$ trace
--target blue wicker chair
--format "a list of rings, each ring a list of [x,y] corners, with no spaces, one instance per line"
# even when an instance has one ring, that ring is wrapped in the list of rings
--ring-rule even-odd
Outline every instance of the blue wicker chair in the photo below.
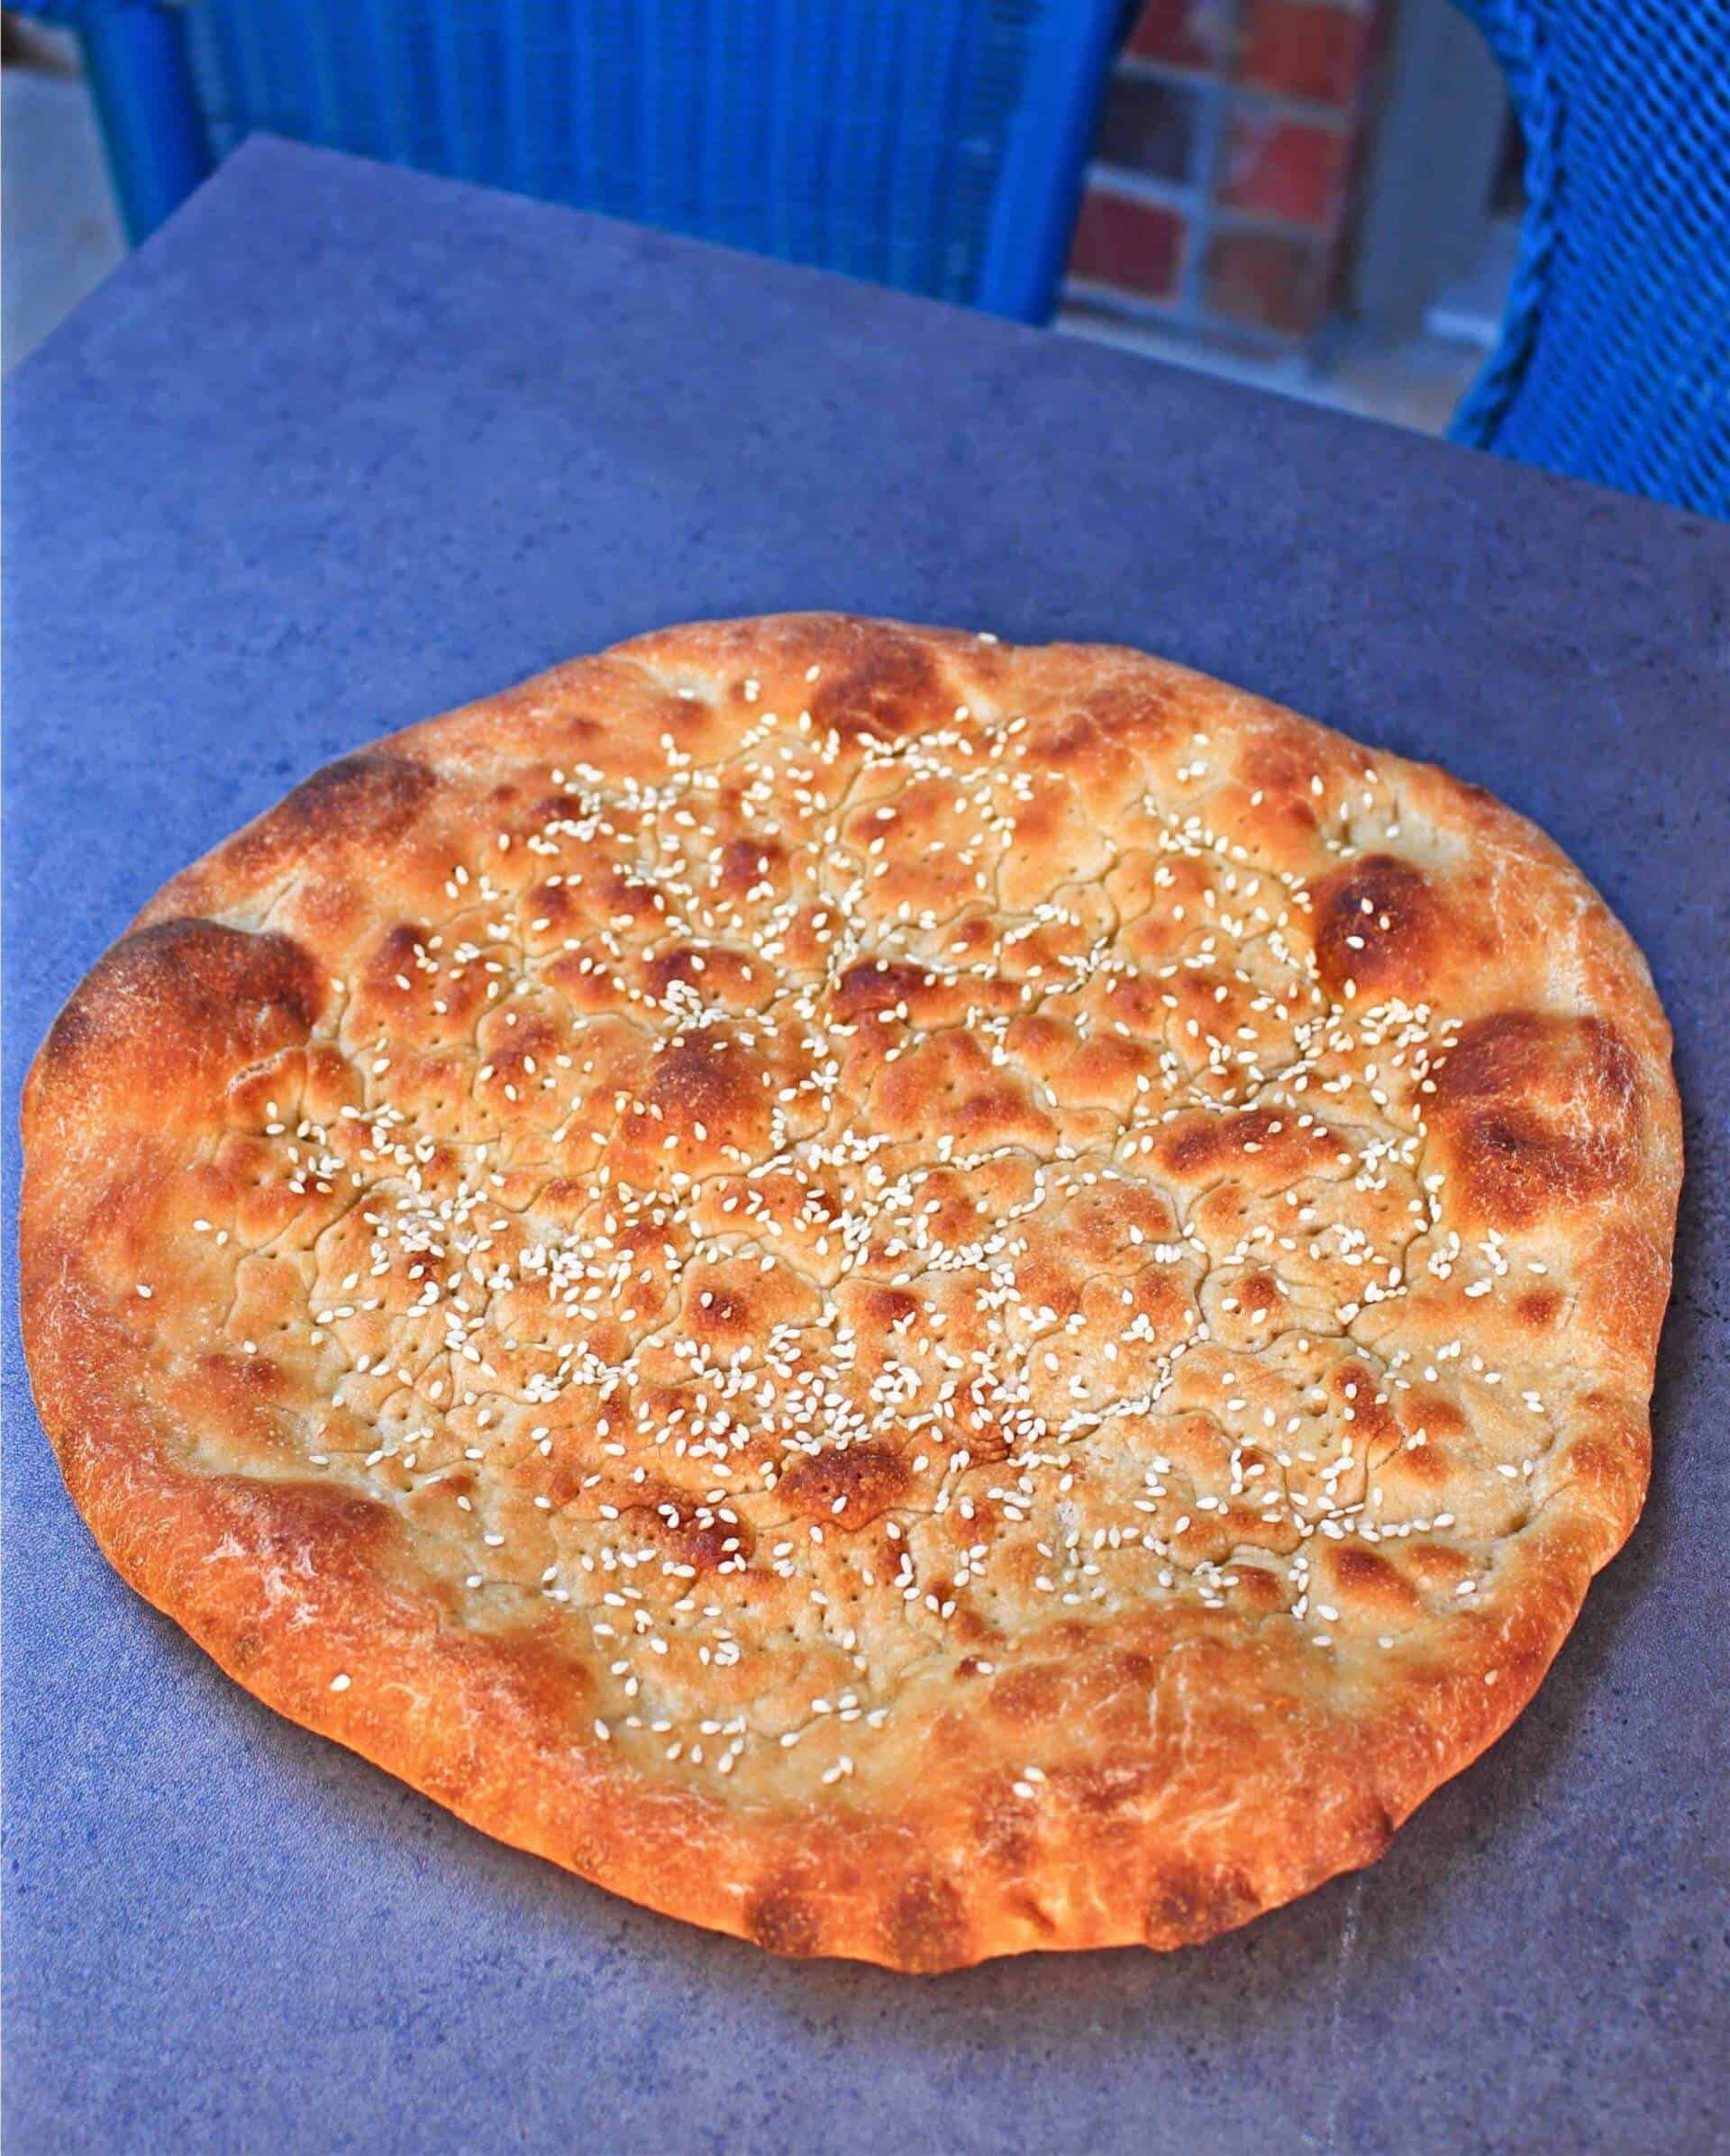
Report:
[[[1507,77],[1525,139],[1528,205],[1520,260],[1499,344],[1453,422],[1454,439],[1511,457],[1723,517],[1730,514],[1730,0],[1458,0],[1482,30]]]
[[[1054,306],[1124,0],[32,0],[27,10],[68,23],[79,33],[117,195],[131,237],[142,239],[249,131],[259,130],[583,206],[1037,322]]]

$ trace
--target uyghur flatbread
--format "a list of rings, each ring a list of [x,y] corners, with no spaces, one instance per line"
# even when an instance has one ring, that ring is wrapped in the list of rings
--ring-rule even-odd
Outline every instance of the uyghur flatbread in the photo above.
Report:
[[[1641,1504],[1681,1153],[1666,1021],[1631,940],[1555,846],[1485,794],[1153,658],[812,615],[679,627],[567,666],[333,764],[168,886],[77,989],[36,1060],[25,1105],[23,1308],[36,1394],[74,1498],[117,1569],[261,1700],[388,1769],[477,1825],[646,1905],[776,1949],[933,1971],[1023,1950],[1197,1942],[1375,1857],[1416,1804],[1496,1739],[1527,1701]]]

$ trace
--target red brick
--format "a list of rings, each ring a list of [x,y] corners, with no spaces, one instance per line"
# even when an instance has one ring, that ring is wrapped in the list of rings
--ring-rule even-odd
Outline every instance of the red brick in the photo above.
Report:
[[[1219,315],[1294,334],[1316,326],[1325,300],[1322,258],[1308,240],[1274,233],[1224,231],[1215,235],[1208,248],[1205,281],[1207,305]]]
[[[1367,60],[1366,18],[1343,6],[1316,4],[1316,0],[1249,0],[1237,68],[1240,80],[1289,96],[1341,107],[1351,105],[1356,96]]]
[[[1258,110],[1241,108],[1233,114],[1228,132],[1219,198],[1228,205],[1325,230],[1334,223],[1348,163],[1349,140],[1343,132],[1277,118]]]
[[[1095,145],[1095,157],[1111,164],[1174,182],[1187,182],[1190,177],[1199,92],[1193,86],[1151,77],[1122,77],[1112,86]]]
[[[1165,64],[1218,72],[1228,61],[1234,39],[1231,0],[1147,0],[1129,35],[1126,50],[1132,54]]]
[[[1087,191],[1078,223],[1069,266],[1074,275],[1154,297],[1169,294],[1176,283],[1186,224],[1182,214],[1161,205],[1143,202],[1097,185]]]

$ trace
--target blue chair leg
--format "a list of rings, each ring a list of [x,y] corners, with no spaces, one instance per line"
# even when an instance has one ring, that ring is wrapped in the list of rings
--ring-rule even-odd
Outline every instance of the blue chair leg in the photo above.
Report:
[[[123,5],[85,10],[78,27],[86,69],[98,113],[113,183],[129,238],[135,246],[168,215],[213,168],[214,156],[195,92],[178,10],[145,0],[123,0]]]
[[[1041,106],[1046,122],[1036,148],[1024,132],[1015,141],[1000,177],[974,304],[986,311],[1038,325],[1049,322],[1055,306],[1085,182],[1088,154],[1108,86],[1112,56],[1121,36],[1126,35],[1133,12],[1119,0],[1088,0],[1088,5],[1049,8],[1041,48],[1033,59],[1026,95]],[[1064,177],[1054,186],[1053,167]]]

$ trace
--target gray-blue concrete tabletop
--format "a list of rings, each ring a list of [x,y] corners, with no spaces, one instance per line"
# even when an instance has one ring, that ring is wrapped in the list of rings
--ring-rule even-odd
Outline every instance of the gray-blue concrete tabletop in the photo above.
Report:
[[[6,1169],[16,1191],[16,1085],[59,1003],[159,883],[328,757],[553,661],[674,618],[827,605],[992,629],[1008,638],[1099,637],[1142,643],[1490,787],[1547,827],[1592,877],[1647,951],[1676,1027],[1690,1167],[1655,1406],[1656,1478],[1634,1541],[1601,1579],[1539,1699],[1494,1751],[1423,1807],[1379,1865],[1199,1951],[1029,1958],[930,1982],[843,1964],[793,1964],[649,1915],[476,1834],[377,1770],[269,1715],[119,1583],[74,1514],[32,1409],[11,1311],[5,1397],[5,2113],[14,2150],[55,2149],[1703,2150],[1730,2136],[1726,1786],[1730,1619],[1730,1012],[1724,989],[1730,875],[1730,530],[1085,344],[500,196],[258,141],[103,287],[13,379],[7,423]]]

